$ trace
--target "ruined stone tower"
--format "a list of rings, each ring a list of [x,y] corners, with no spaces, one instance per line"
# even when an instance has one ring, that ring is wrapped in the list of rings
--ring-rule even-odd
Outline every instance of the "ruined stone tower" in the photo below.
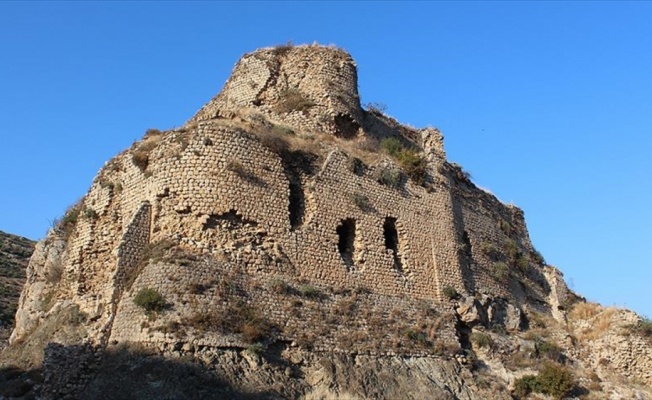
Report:
[[[301,281],[315,286],[351,290],[362,288],[377,296],[433,301],[436,305],[445,300],[444,289],[464,293],[480,292],[525,303],[528,296],[546,300],[547,283],[530,244],[520,210],[503,204],[468,181],[460,169],[446,162],[439,130],[406,128],[377,111],[366,111],[360,108],[355,64],[348,54],[338,49],[314,46],[262,49],[241,58],[221,93],[204,106],[183,128],[165,132],[150,129],[141,142],[109,161],[96,178],[87,196],[72,210],[79,215],[63,239],[60,231],[49,234],[49,244],[62,239],[63,286],[54,296],[73,302],[94,321],[92,338],[102,343],[111,340],[144,340],[144,329],[134,321],[140,314],[132,300],[140,288],[153,287],[175,301],[176,319],[183,319],[198,307],[183,302],[188,293],[179,293],[179,286],[208,285],[230,268],[251,279]],[[378,144],[389,138],[420,157],[423,175],[417,183],[406,174],[399,158],[386,155]],[[189,269],[175,264],[143,260],[161,242],[191,253],[196,267]],[[44,289],[40,283],[26,288],[14,338],[19,338],[38,322],[33,317],[32,291]],[[507,267],[497,274],[492,269],[495,260],[502,260]],[[204,307],[210,308],[213,297],[206,295]],[[222,260],[221,268],[206,260]]]

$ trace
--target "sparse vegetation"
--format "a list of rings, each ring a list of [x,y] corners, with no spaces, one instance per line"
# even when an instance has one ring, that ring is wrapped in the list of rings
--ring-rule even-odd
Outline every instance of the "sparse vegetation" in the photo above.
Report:
[[[541,336],[535,338],[535,346],[538,357],[544,357],[550,360],[558,362],[562,362],[564,358],[563,352],[560,346],[552,342],[544,340]]]
[[[227,169],[235,173],[238,177],[251,183],[260,186],[264,186],[265,182],[258,177],[252,172],[246,169],[240,161],[236,159],[230,159],[227,165]]]
[[[317,288],[313,286],[309,285],[302,285],[298,287],[298,292],[302,297],[315,299],[320,297],[322,296],[322,292]]]
[[[531,253],[531,257],[532,261],[539,265],[545,265],[546,263],[545,259],[541,253],[536,249],[533,249]]]
[[[158,142],[160,136],[162,132],[155,130],[150,129],[146,132],[145,139],[141,142],[139,144],[132,154],[132,163],[136,166],[144,173],[149,165],[150,158],[149,157],[150,153],[156,146]]]
[[[477,346],[482,348],[484,347],[488,348],[492,348],[494,344],[492,337],[488,334],[481,332],[473,332],[471,336],[471,341]]]
[[[498,281],[503,283],[507,281],[509,277],[509,268],[507,264],[501,261],[499,262],[495,262],[491,271],[491,273],[492,277]]]
[[[418,329],[408,328],[405,332],[405,336],[413,342],[425,347],[430,347],[432,344],[428,338],[428,335],[424,332]]]
[[[652,340],[652,319],[645,317],[644,316],[641,320],[634,324],[627,326],[628,329],[631,333],[636,334],[644,338]]]
[[[56,219],[53,223],[54,230],[65,240],[68,240],[74,229],[77,223],[82,210],[83,199],[80,199],[77,203],[69,207],[66,211],[64,215],[61,219]]]
[[[278,56],[283,56],[285,55],[294,48],[292,41],[288,41],[286,44],[278,45],[273,48],[273,53]]]
[[[397,188],[400,184],[401,178],[401,171],[390,167],[383,167],[378,171],[377,178],[378,182],[386,186],[393,188]]]
[[[274,108],[276,112],[281,113],[288,113],[294,111],[303,111],[315,105],[315,103],[310,100],[302,93],[298,90],[294,89],[288,89],[280,94],[280,98],[278,102]]]
[[[529,267],[530,263],[526,256],[520,253],[516,261],[516,265],[519,270],[524,274],[525,274],[529,271]]]
[[[381,148],[389,155],[393,157],[398,157],[401,152],[403,151],[404,147],[403,143],[399,139],[395,137],[390,137],[383,139],[380,143]]]
[[[290,133],[280,128],[275,124],[268,132],[262,133],[258,136],[261,143],[273,152],[277,154],[281,154],[288,151],[290,147],[287,137]]]
[[[274,293],[279,294],[286,294],[290,293],[291,289],[291,287],[283,280],[279,278],[274,278],[269,282],[268,286],[270,290]]]
[[[141,171],[145,171],[147,169],[149,162],[149,153],[141,150],[136,150],[132,155],[132,160],[133,164],[137,166]]]
[[[352,157],[347,160],[347,167],[349,171],[355,174],[360,176],[363,175],[365,167],[364,163],[359,158],[355,157]]]
[[[354,204],[361,210],[365,212],[371,210],[372,208],[368,197],[362,194],[358,193],[354,193],[351,197]]]
[[[245,351],[246,351],[253,355],[258,355],[264,352],[265,348],[261,343],[257,342],[251,344],[246,347]]]
[[[486,256],[491,259],[495,259],[498,255],[498,252],[496,248],[491,242],[487,241],[481,241],[478,247],[481,252]]]
[[[63,275],[63,264],[59,261],[50,264],[46,271],[45,276],[47,282],[51,284],[55,284],[59,282]]]
[[[210,331],[216,331],[227,334],[239,334],[246,343],[256,343],[270,338],[273,334],[275,328],[267,319],[262,316],[254,309],[242,301],[237,301],[230,301],[222,312],[198,313],[191,317],[184,320],[184,324],[201,330]]]
[[[380,144],[381,148],[389,155],[395,158],[404,170],[407,176],[411,178],[413,182],[419,185],[424,185],[427,172],[427,162],[421,153],[412,148],[407,148],[398,138],[390,137],[382,140]]]
[[[368,112],[379,114],[384,114],[387,110],[387,105],[383,103],[379,102],[370,102],[365,105],[365,106]]]
[[[161,294],[154,289],[150,288],[142,288],[136,295],[133,300],[135,304],[145,310],[146,313],[153,313],[161,311],[165,308],[166,304],[165,300]]]
[[[84,218],[92,220],[95,220],[99,218],[99,214],[92,208],[85,206],[82,211],[81,214]]]
[[[456,299],[459,295],[456,289],[450,286],[445,286],[442,291],[443,295],[448,299],[451,300]]]

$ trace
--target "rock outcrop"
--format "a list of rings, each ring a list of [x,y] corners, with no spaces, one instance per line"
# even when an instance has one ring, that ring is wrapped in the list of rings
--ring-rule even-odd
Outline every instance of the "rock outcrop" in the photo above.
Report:
[[[178,398],[236,397],[285,398],[441,398],[462,399],[509,398],[517,380],[525,371],[535,373],[554,337],[565,343],[567,310],[578,298],[566,288],[560,272],[546,263],[530,242],[522,211],[477,188],[460,167],[446,161],[442,134],[435,128],[416,129],[404,126],[377,110],[360,107],[355,62],[340,49],[316,46],[285,46],[248,53],[237,63],[223,90],[181,128],[168,131],[149,130],[140,142],[108,161],[85,196],[37,246],[30,262],[11,340],[2,364],[40,373],[44,383],[28,387],[44,398],[103,398],[110,378],[149,364],[156,372],[147,377],[129,373],[120,381],[133,383],[132,397],[159,398],[163,392]],[[650,377],[614,363],[615,369],[650,384]],[[648,365],[649,353],[634,354],[637,365]],[[549,359],[559,368],[571,360],[566,355]],[[573,343],[555,348],[570,355]]]

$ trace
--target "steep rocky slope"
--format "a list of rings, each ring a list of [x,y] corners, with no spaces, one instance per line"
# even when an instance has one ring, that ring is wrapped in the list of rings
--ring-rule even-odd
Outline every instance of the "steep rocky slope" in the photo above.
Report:
[[[462,168],[446,160],[441,131],[406,127],[376,109],[360,107],[355,62],[340,49],[315,46],[285,46],[248,53],[237,63],[223,90],[178,130],[149,130],[141,141],[109,161],[99,173],[86,196],[68,210],[55,228],[36,246],[20,301],[10,347],[0,356],[0,394],[17,397],[68,398],[415,398],[486,399],[568,394],[593,398],[648,398],[652,364],[646,321],[629,312],[592,307],[567,289],[560,271],[546,263],[530,242],[522,211],[476,187]],[[599,334],[585,333],[594,321],[602,321]]]
[[[29,259],[33,251],[35,243],[29,239],[5,233],[0,230],[0,349],[3,349],[14,325],[14,318],[16,311],[21,290],[25,281],[26,271]]]

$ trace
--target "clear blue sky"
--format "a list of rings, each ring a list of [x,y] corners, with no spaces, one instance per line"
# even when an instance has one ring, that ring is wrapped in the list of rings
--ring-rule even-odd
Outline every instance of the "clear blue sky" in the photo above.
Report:
[[[84,194],[103,163],[141,137],[146,129],[178,127],[219,90],[242,53],[285,42],[335,44],[351,52],[359,67],[359,86],[363,102],[383,102],[391,116],[417,127],[432,125],[442,129],[449,158],[470,171],[476,183],[524,210],[533,242],[549,262],[561,268],[573,288],[591,300],[628,307],[652,317],[652,263],[650,255],[652,232],[652,3],[638,2],[457,3],[341,2],[324,3],[94,2],[0,2],[0,125],[2,133],[0,230],[36,239],[43,237],[51,221]]]

